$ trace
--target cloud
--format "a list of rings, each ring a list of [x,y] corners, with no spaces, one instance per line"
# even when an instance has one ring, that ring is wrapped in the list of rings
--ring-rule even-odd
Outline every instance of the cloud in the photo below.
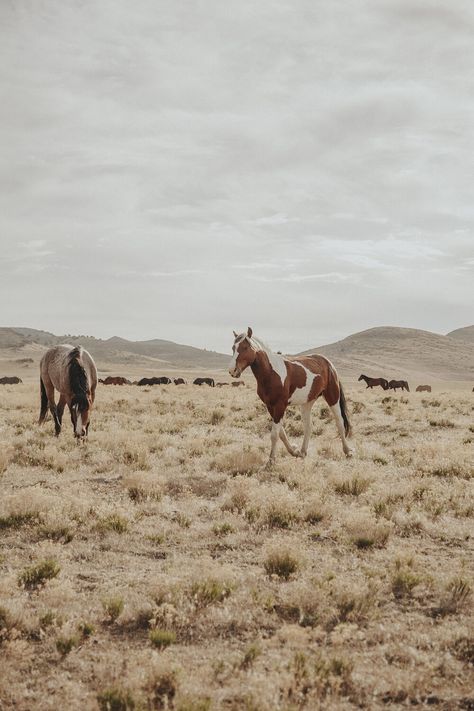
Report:
[[[474,13],[472,0],[454,0],[444,8],[433,0],[368,0],[354,8],[342,0],[325,3],[303,0],[210,2],[185,6],[146,0],[134,6],[126,0],[106,0],[93,6],[68,0],[37,0],[34,12],[27,4],[3,3],[0,12],[2,110],[0,120],[0,298],[8,307],[7,320],[62,332],[85,331],[99,335],[160,336],[227,350],[226,332],[236,317],[260,324],[260,334],[290,352],[293,343],[309,346],[382,321],[444,330],[470,316],[473,212],[472,201],[472,157],[474,150],[474,98],[466,84],[472,70]],[[69,307],[71,278],[78,274],[86,288],[77,309]]]

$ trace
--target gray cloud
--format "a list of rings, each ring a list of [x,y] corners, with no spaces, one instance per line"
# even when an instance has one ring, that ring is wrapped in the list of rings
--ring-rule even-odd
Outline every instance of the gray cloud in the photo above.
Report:
[[[470,0],[455,0],[443,7],[434,0],[364,0],[356,3],[301,0],[183,4],[163,0],[76,2],[69,0],[20,0],[0,4],[0,86],[2,105],[0,120],[0,293],[5,323],[108,336],[162,337],[228,351],[230,330],[250,324],[266,340],[289,351],[336,339],[358,329],[385,323],[445,331],[472,321],[473,248],[472,161],[474,137],[473,48],[474,8]]]

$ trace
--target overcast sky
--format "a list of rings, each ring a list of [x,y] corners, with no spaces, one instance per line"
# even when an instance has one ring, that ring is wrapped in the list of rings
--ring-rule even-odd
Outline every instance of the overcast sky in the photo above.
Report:
[[[0,0],[0,325],[28,326],[63,333],[168,339],[227,352],[233,341],[231,331],[249,326],[268,343],[289,352],[337,340],[355,331],[378,325],[400,325],[442,332],[473,323],[474,215],[474,6],[473,0],[185,0]]]

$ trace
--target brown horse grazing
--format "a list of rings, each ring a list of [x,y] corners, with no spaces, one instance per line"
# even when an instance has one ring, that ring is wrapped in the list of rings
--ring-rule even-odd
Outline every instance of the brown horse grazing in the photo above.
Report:
[[[429,385],[420,385],[416,387],[416,392],[431,392],[432,390],[431,386]]]
[[[385,390],[387,390],[389,386],[388,381],[384,378],[372,378],[368,376],[361,374],[358,379],[358,382],[362,380],[366,382],[367,388],[372,388],[376,386],[381,386]]]
[[[402,381],[390,380],[388,384],[389,389],[392,389],[396,391],[399,388],[409,391],[409,387],[407,381]]]
[[[0,379],[0,384],[4,385],[7,384],[21,384],[23,381],[17,376],[5,376],[1,378]]]
[[[105,385],[130,385],[133,383],[124,377],[120,376],[108,376],[104,379],[99,379],[99,382]]]
[[[95,364],[89,353],[80,346],[76,347],[69,345],[59,345],[51,348],[43,355],[40,364],[41,407],[39,419],[39,425],[44,422],[49,407],[54,420],[56,437],[61,431],[63,413],[66,403],[69,408],[75,436],[82,439],[87,437],[89,426],[90,412],[94,402],[97,383],[97,372]],[[56,407],[54,396],[54,389],[59,390],[60,398]]]
[[[238,387],[241,386],[245,387],[245,383],[242,381],[236,381],[238,382],[233,382],[230,384],[234,387]]]
[[[306,457],[311,430],[311,410],[317,398],[322,394],[332,411],[346,456],[351,456],[353,452],[345,439],[352,434],[343,390],[334,367],[324,356],[314,354],[304,356],[286,357],[273,352],[254,336],[249,326],[247,333],[238,334],[234,332],[233,356],[229,368],[229,374],[237,379],[249,365],[257,381],[257,394],[266,406],[272,419],[271,442],[271,451],[267,467],[274,463],[278,439],[280,438],[290,454],[296,457]],[[292,446],[288,440],[282,421],[287,405],[300,405],[304,429],[304,435],[301,449]]]
[[[174,384],[176,385],[180,385],[187,384],[187,382],[184,378],[180,377],[174,379]]]

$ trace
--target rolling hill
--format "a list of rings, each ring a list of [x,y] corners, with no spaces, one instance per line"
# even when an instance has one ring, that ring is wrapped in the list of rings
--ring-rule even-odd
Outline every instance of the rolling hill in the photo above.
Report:
[[[302,353],[320,352],[332,360],[343,378],[357,379],[360,373],[376,376],[382,375],[389,378],[415,378],[421,383],[432,379],[440,381],[474,381],[474,326],[468,326],[443,335],[416,329],[393,327],[377,327],[353,334],[337,342],[308,349]],[[91,352],[102,372],[116,371],[120,373],[142,372],[143,374],[162,373],[174,368],[216,371],[227,369],[229,356],[160,339],[133,342],[116,336],[105,340],[88,336],[56,335],[49,332],[27,328],[0,328],[0,360],[9,368],[2,368],[12,374],[19,367],[32,370],[46,348],[57,343],[81,344]]]
[[[443,335],[416,329],[393,327],[377,327],[353,334],[335,343],[320,346],[304,351],[305,354],[317,352],[325,355],[332,360],[342,375],[353,377],[363,373],[375,377],[383,375],[388,378],[415,377],[423,382],[430,378],[442,380],[458,380],[467,381],[474,380],[474,351],[473,342],[451,334],[460,332],[474,333],[474,327],[470,326],[447,335]]]
[[[158,339],[143,341],[130,341],[116,336],[105,340],[89,336],[79,336],[67,335],[57,336],[49,332],[27,328],[0,328],[0,350],[6,349],[17,356],[24,355],[29,355],[33,352],[42,352],[45,348],[55,344],[62,343],[80,344],[87,349],[98,362],[125,365],[133,364],[159,368],[179,367],[186,368],[221,369],[226,367],[230,356],[176,343],[170,341]]]

